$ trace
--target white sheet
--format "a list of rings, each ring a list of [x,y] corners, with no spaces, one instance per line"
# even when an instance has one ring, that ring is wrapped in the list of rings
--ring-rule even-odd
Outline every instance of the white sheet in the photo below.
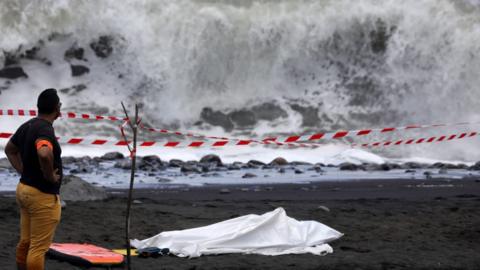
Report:
[[[284,208],[278,208],[273,211],[260,215],[251,214],[213,224],[208,226],[184,230],[163,232],[153,237],[143,240],[131,240],[131,245],[136,248],[156,247],[161,248],[169,248],[172,254],[182,257],[198,257],[202,255],[232,253],[272,255],[295,254],[309,253],[317,255],[325,255],[334,251],[327,243],[341,237],[343,234],[321,223],[314,221],[298,221],[287,216]]]

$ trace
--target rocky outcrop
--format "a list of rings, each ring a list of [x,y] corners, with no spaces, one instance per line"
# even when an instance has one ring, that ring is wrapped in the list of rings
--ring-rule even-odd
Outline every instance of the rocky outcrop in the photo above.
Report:
[[[11,79],[24,78],[28,78],[28,76],[24,71],[22,67],[16,66],[9,66],[2,69],[0,69],[0,78]]]
[[[112,54],[113,50],[113,41],[114,41],[113,37],[107,36],[101,36],[96,40],[95,40],[91,43],[90,44],[91,49],[95,52],[96,56],[100,58],[106,58],[110,56]]]

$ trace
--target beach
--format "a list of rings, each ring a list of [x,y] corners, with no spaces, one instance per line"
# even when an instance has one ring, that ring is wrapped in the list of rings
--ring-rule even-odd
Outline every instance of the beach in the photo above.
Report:
[[[333,254],[324,256],[304,255],[263,256],[257,255],[230,255],[204,256],[192,259],[169,256],[156,258],[132,258],[132,269],[480,269],[480,231],[480,181],[476,179],[451,181],[447,179],[421,180],[400,179],[396,180],[384,180],[329,182],[320,182],[311,184],[241,185],[166,188],[160,189],[135,189],[132,208],[131,233],[132,238],[143,239],[153,236],[163,231],[178,230],[202,226],[247,214],[261,214],[282,206],[288,215],[299,220],[313,220],[321,222],[345,234],[342,238],[330,243],[334,250]],[[91,243],[111,249],[124,247],[124,230],[126,202],[126,189],[108,189],[109,198],[101,201],[68,202],[62,213],[62,220],[55,237],[55,242]],[[14,269],[14,248],[18,239],[18,227],[19,217],[13,192],[3,192],[0,201],[1,269]],[[85,269],[63,262],[46,259],[46,269]]]

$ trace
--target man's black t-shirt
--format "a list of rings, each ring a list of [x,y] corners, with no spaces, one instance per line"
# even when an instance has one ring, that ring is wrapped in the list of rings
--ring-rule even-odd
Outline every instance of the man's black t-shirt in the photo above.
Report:
[[[23,164],[23,172],[20,181],[25,184],[36,188],[45,193],[54,194],[59,194],[59,190],[61,185],[61,181],[63,174],[62,169],[61,150],[60,146],[56,138],[52,124],[46,120],[39,118],[34,118],[21,125],[11,139],[11,142],[19,148]],[[59,182],[54,184],[46,180],[43,175],[38,158],[35,142],[39,139],[45,139],[51,142],[53,147],[54,165],[54,169],[58,169],[58,173],[61,177]]]

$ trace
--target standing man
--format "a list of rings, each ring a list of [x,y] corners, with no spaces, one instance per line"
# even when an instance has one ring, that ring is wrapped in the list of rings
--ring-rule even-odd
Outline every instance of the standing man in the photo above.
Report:
[[[5,152],[11,164],[21,176],[16,192],[16,196],[20,211],[20,240],[16,249],[16,262],[19,270],[43,270],[45,257],[53,238],[56,227],[60,220],[61,212],[59,193],[62,177],[61,148],[56,138],[52,124],[60,115],[61,104],[56,89],[46,89],[39,95],[37,104],[38,112],[38,117],[31,119],[20,126],[7,144]]]

